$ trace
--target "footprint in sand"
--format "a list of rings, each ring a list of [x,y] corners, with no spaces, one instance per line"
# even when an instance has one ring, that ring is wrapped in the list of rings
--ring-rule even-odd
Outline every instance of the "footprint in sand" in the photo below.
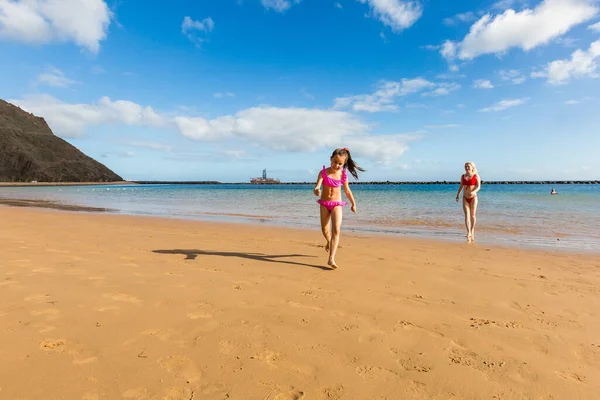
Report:
[[[359,344],[360,343],[370,343],[378,340],[382,343],[387,333],[386,331],[378,330],[372,330],[365,334],[360,335],[358,339]]]
[[[94,309],[94,310],[99,312],[112,311],[119,310],[120,308],[116,306],[102,306]]]
[[[170,388],[166,395],[161,400],[185,400],[194,399],[195,392],[192,388]]]
[[[451,363],[469,367],[484,372],[493,372],[502,369],[506,364],[504,361],[492,360],[487,359],[474,352],[464,348],[452,347],[449,351],[448,357]]]
[[[339,384],[334,385],[334,386],[322,389],[321,394],[318,399],[327,400],[337,400],[341,399],[344,393],[344,389],[343,385]]]
[[[356,324],[352,323],[345,323],[341,326],[341,330],[344,331],[351,331],[359,328],[360,327]]]
[[[295,308],[303,308],[310,309],[314,311],[319,311],[323,309],[322,307],[317,306],[313,306],[307,305],[297,302],[292,301],[288,301],[287,304]]]
[[[172,356],[167,358],[162,358],[158,360],[159,365],[170,373],[174,374],[175,376],[184,379],[188,383],[192,383],[198,381],[202,377],[202,373],[191,359],[183,356]]]
[[[50,352],[58,352],[60,353],[66,351],[66,340],[64,339],[47,339],[43,341],[42,341],[39,346],[42,350]]]
[[[294,389],[289,390],[278,394],[274,397],[274,400],[300,400],[304,398],[304,392]]]
[[[560,377],[571,382],[577,383],[580,384],[585,384],[587,383],[585,377],[581,375],[574,373],[559,371],[555,371],[556,374]]]
[[[263,362],[272,367],[276,367],[276,362],[283,358],[282,354],[269,350],[265,350],[260,353],[254,356],[249,357],[252,359],[255,359]]]
[[[394,371],[376,366],[364,365],[362,366],[358,366],[355,370],[358,375],[362,378],[367,379],[379,379],[383,380],[390,379],[398,377],[398,373]]]
[[[127,399],[142,400],[149,400],[150,398],[148,391],[146,388],[134,388],[136,389],[132,389],[128,390],[122,394],[122,398],[123,397]]]
[[[88,364],[97,361],[98,357],[87,351],[80,345],[69,343],[64,339],[46,339],[40,343],[39,348],[47,352],[66,353],[71,356],[73,360],[73,364],[80,365]]]
[[[120,294],[108,293],[107,294],[103,294],[102,297],[117,301],[127,302],[136,304],[140,304],[142,301],[138,298],[137,297],[121,293]]]
[[[476,329],[487,326],[496,326],[506,328],[523,328],[523,325],[518,322],[513,321],[503,322],[492,320],[486,319],[470,318],[470,327]]]
[[[82,398],[82,400],[100,400],[100,395],[96,393],[86,393]]]
[[[212,382],[200,386],[199,391],[202,395],[198,398],[205,400],[224,400],[230,398],[230,393],[232,389],[224,384],[219,382]],[[190,399],[189,397],[183,399],[187,400]]]
[[[234,349],[237,348],[235,344],[229,341],[225,340],[219,342],[219,352],[222,354],[227,355],[231,354]]]
[[[431,367],[424,364],[423,362],[416,359],[413,357],[405,356],[397,360],[398,364],[408,371],[427,372],[431,371]]]
[[[26,297],[26,298],[23,299],[26,301],[30,301],[40,303],[48,301],[48,297],[50,297],[50,294],[37,294],[35,295]]]
[[[418,330],[422,331],[426,333],[430,336],[436,338],[440,338],[444,337],[444,334],[433,330],[428,329],[418,325],[412,323],[412,322],[405,320],[401,320],[396,323],[396,326],[391,330],[394,332],[401,330],[409,331],[414,330]]]
[[[188,314],[188,317],[191,319],[209,319],[214,317],[209,313],[203,312],[196,312]]]
[[[166,342],[170,342],[178,344],[183,347],[186,343],[186,339],[184,335],[180,330],[174,329],[160,329],[158,330],[152,330],[144,331],[139,334],[143,335],[147,335],[158,338],[160,340]]]

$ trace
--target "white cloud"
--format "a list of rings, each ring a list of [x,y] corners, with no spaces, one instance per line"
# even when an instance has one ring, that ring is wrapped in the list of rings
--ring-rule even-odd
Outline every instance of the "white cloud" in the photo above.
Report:
[[[253,107],[231,115],[224,116],[213,119],[181,117],[174,117],[175,123],[183,135],[194,140],[203,140],[214,141],[234,137],[242,139],[248,139],[265,147],[273,149],[299,151],[313,151],[322,146],[328,147],[340,142],[345,136],[365,132],[368,127],[351,114],[345,112],[298,108],[258,107]]]
[[[261,0],[262,4],[266,9],[270,9],[274,10],[278,12],[283,12],[290,8],[293,4],[298,4],[302,0]]]
[[[556,42],[562,45],[567,48],[577,47],[576,46],[577,41],[578,43],[578,39],[568,36],[563,36],[565,37],[560,37],[556,39]]]
[[[198,46],[202,43],[207,41],[207,39],[198,36],[199,31],[205,34],[211,33],[214,29],[215,24],[211,17],[207,17],[200,21],[194,20],[189,16],[185,16],[181,26],[182,33],[187,36],[190,41],[194,42]]]
[[[420,47],[423,48],[427,50],[435,51],[439,50],[441,46],[437,45],[425,45]]]
[[[460,43],[454,43],[454,49],[450,58],[442,53],[449,61],[455,57],[465,60],[469,60],[484,54],[501,54],[515,47],[528,51],[540,45],[545,44],[569,31],[572,27],[593,18],[598,13],[598,8],[589,0],[543,0],[537,7],[516,12],[510,8],[501,14],[494,16],[486,14],[471,26],[470,31]]]
[[[71,41],[93,53],[97,53],[100,48],[100,42],[106,38],[112,15],[106,2],[101,0],[0,0],[0,39],[6,39],[29,43],[43,44],[53,42],[64,42]]]
[[[600,22],[598,22],[592,25],[588,26],[588,29],[594,30],[598,32],[600,32]]]
[[[495,3],[492,6],[493,9],[503,10],[503,11],[509,8],[514,7],[512,6],[518,3],[518,4],[522,4],[526,3],[527,0],[500,0]]]
[[[43,94],[28,96],[21,100],[8,100],[12,103],[34,114],[45,118],[56,135],[66,137],[75,137],[83,134],[87,126],[105,123],[123,123],[129,125],[139,125],[164,126],[167,122],[150,107],[143,107],[133,102],[120,100],[113,102],[107,97],[102,97],[97,104],[71,104],[65,103],[51,96]]]
[[[503,81],[510,81],[514,84],[522,84],[526,79],[526,78],[520,71],[513,69],[509,70],[502,70],[498,71],[498,72],[500,76]]]
[[[477,19],[476,15],[472,12],[464,12],[466,13],[461,13],[457,14],[452,17],[446,18],[443,21],[445,25],[451,26],[455,25],[460,22],[461,23],[466,23],[471,22]]]
[[[408,134],[375,135],[370,132],[370,127],[354,115],[342,111],[300,108],[286,108],[262,106],[249,108],[238,112],[233,115],[226,115],[211,119],[199,117],[178,116],[170,117],[159,115],[150,107],[145,107],[126,100],[111,101],[108,97],[103,97],[95,104],[69,104],[47,95],[35,95],[19,100],[9,100],[14,104],[45,119],[58,136],[77,136],[83,134],[87,127],[110,123],[119,123],[127,125],[143,125],[176,130],[189,139],[202,142],[229,143],[233,140],[249,143],[245,148],[252,146],[278,151],[297,152],[311,152],[321,148],[352,147],[355,155],[367,158],[375,162],[390,163],[402,155],[410,142],[418,139],[423,132],[416,132]],[[162,146],[130,142],[131,145],[158,149]]]
[[[172,145],[161,143],[145,141],[135,141],[130,140],[121,142],[123,144],[129,146],[142,148],[146,148],[154,150],[156,150],[171,151],[172,147]]]
[[[387,111],[398,111],[398,106],[393,104],[395,97],[404,96],[430,88],[435,87],[434,83],[420,77],[413,79],[403,79],[400,81],[383,81],[376,85],[377,89],[373,94],[367,95],[358,95],[347,97],[336,98],[334,101],[334,109],[350,109],[354,111],[376,112]]]
[[[237,96],[233,93],[231,92],[228,92],[224,93],[217,93],[213,94],[214,99],[215,98],[231,97],[235,97]]]
[[[495,112],[518,106],[523,104],[529,99],[525,98],[522,98],[524,99],[510,99],[502,100],[491,106],[478,110],[481,112],[486,112],[495,111]]]
[[[425,128],[428,129],[443,129],[459,127],[462,126],[459,124],[447,124],[443,125],[425,125]]]
[[[481,89],[490,89],[494,88],[494,86],[491,82],[490,80],[480,79],[479,80],[475,80],[473,83],[473,87]]]
[[[395,32],[399,32],[412,26],[422,15],[422,7],[418,1],[386,0],[357,0],[363,4],[368,3],[372,11],[374,17],[380,20],[385,25],[391,28]]]
[[[569,105],[575,105],[579,103],[579,101],[577,100],[567,100],[569,101],[565,101],[564,104]]]
[[[421,138],[425,131],[411,132],[413,133],[403,134],[379,135],[371,135],[363,137],[357,136],[351,136],[344,140],[344,145],[352,150],[353,157],[368,159],[376,163],[389,165],[398,159],[409,148],[408,144]]]
[[[437,88],[432,91],[428,92],[422,94],[422,96],[434,96],[434,97],[447,95],[454,91],[455,91],[461,88],[461,85],[456,83],[450,82],[442,82],[444,83],[439,83]]]
[[[339,9],[341,9],[344,7],[340,4],[342,3],[337,2],[333,4],[335,5],[334,6]]]
[[[596,58],[600,57],[600,39],[591,44],[587,51],[579,49],[572,53],[570,60],[566,59],[553,61],[547,64],[542,71],[534,71],[531,77],[538,78],[547,78],[548,83],[555,85],[566,84],[572,78],[579,78],[588,77],[595,78],[599,77],[598,70],[598,66],[596,62]]]
[[[214,28],[214,22],[212,18],[208,17],[200,21],[193,20],[190,16],[185,16],[182,25],[182,33],[186,34],[192,31],[196,30],[204,32],[212,32]]]
[[[43,73],[37,76],[36,80],[36,84],[41,85],[64,88],[79,82],[70,79],[65,76],[63,72],[59,69],[54,67],[49,67],[48,72]]]

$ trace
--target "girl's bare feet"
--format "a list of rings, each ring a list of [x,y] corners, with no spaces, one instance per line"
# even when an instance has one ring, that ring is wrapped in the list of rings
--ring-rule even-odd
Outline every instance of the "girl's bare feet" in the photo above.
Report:
[[[327,264],[333,269],[337,269],[338,267],[335,262],[335,261],[330,259]]]
[[[327,241],[325,246],[325,250],[328,254],[329,253],[330,247],[330,241]]]

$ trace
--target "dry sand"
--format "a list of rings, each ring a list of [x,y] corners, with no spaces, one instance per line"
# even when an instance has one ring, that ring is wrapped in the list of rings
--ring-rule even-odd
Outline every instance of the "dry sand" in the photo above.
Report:
[[[326,257],[318,231],[6,207],[0,207],[0,344],[0,399],[260,399],[599,399],[600,389],[600,256],[581,255],[404,239],[342,235],[338,271],[323,270]]]

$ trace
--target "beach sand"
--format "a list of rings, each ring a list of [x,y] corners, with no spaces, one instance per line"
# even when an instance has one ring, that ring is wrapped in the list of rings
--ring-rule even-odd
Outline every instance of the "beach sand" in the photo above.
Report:
[[[600,257],[400,238],[355,236],[343,231],[337,271],[325,270],[326,255],[320,231],[215,223],[1,206],[0,257],[0,399],[243,399],[272,400],[311,399],[597,399],[600,392]]]

